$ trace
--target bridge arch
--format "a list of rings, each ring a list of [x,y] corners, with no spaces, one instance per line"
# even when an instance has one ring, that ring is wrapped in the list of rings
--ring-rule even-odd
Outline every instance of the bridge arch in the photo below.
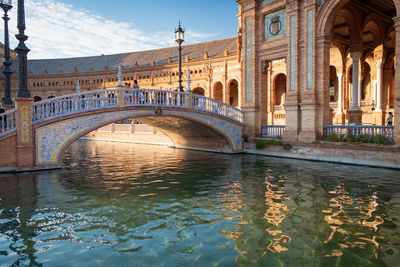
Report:
[[[54,120],[49,123],[39,124],[35,127],[36,161],[37,165],[42,166],[59,165],[64,151],[75,141],[79,138],[101,127],[124,119],[135,118],[161,130],[164,134],[168,136],[177,148],[184,148],[231,153],[239,152],[242,146],[241,141],[242,129],[240,125],[215,116],[189,110],[185,111],[173,109],[136,108],[136,109],[113,110],[106,112],[88,113],[83,116],[64,118],[58,120]]]

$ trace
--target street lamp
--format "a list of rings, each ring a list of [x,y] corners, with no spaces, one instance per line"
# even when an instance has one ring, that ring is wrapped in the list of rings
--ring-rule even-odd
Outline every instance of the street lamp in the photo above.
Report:
[[[12,7],[12,1],[10,0],[1,0],[0,3],[0,7],[3,9],[4,13],[4,18],[3,16],[4,24],[4,53],[5,61],[3,62],[4,66],[4,70],[3,72],[5,77],[4,98],[3,104],[6,105],[12,105],[13,103],[11,97],[11,76],[12,72],[10,68],[11,63],[10,61],[9,40],[8,22],[9,20],[7,13]]]
[[[184,41],[184,31],[181,27],[180,21],[178,27],[175,31],[176,42],[178,43],[179,47],[179,82],[179,91],[181,92],[183,91],[182,82],[182,78],[181,53],[182,49],[181,45]]]
[[[29,37],[24,34],[25,28],[25,17],[24,0],[18,0],[18,16],[17,20],[18,20],[17,26],[19,33],[15,35],[19,42],[18,46],[15,49],[18,55],[18,77],[19,87],[17,93],[17,98],[30,98],[31,95],[28,89],[27,74],[27,55],[30,50],[26,47],[25,42]]]

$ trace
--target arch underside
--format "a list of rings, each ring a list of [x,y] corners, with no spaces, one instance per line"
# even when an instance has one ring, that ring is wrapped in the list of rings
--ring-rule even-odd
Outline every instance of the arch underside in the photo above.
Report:
[[[149,109],[140,109],[109,112],[83,116],[52,123],[47,125],[41,126],[35,129],[36,157],[36,165],[53,165],[58,164],[63,153],[68,146],[80,137],[100,127],[123,119],[134,118],[159,129],[171,139],[175,147],[205,150],[232,153],[240,152],[242,148],[242,126],[223,119],[218,117],[201,113],[188,111],[165,109],[162,110],[161,114],[156,115],[154,107]]]

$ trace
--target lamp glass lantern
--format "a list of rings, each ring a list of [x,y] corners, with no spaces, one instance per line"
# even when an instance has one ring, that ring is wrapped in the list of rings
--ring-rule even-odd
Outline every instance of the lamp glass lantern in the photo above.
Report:
[[[178,44],[182,44],[183,41],[184,43],[184,30],[182,29],[180,23],[179,25],[175,32],[176,41]]]
[[[12,0],[0,0],[0,5],[3,9],[3,7],[10,8],[12,7]]]

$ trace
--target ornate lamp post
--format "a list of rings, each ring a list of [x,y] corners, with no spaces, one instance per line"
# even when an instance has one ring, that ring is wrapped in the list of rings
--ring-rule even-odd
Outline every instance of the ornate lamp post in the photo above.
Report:
[[[27,74],[27,55],[30,50],[26,47],[25,42],[29,37],[24,34],[25,28],[25,17],[24,4],[24,0],[18,0],[18,22],[17,26],[19,33],[15,35],[19,42],[18,47],[14,50],[18,53],[18,62],[19,88],[17,92],[17,98],[30,98],[31,95],[28,89]]]
[[[5,78],[4,96],[4,100],[3,104],[8,105],[12,105],[13,103],[11,99],[11,76],[12,72],[10,68],[11,63],[10,61],[9,40],[8,22],[9,18],[7,14],[7,13],[12,7],[12,1],[10,0],[1,0],[0,3],[0,7],[3,9],[4,13],[4,18],[3,16],[4,24],[4,53],[5,61],[3,62],[4,66],[4,71],[3,71]]]
[[[181,27],[180,21],[178,27],[175,31],[176,42],[178,43],[179,47],[179,71],[179,91],[181,92],[183,91],[182,80],[182,74],[181,57],[181,53],[182,49],[181,45],[184,41],[184,31]]]

